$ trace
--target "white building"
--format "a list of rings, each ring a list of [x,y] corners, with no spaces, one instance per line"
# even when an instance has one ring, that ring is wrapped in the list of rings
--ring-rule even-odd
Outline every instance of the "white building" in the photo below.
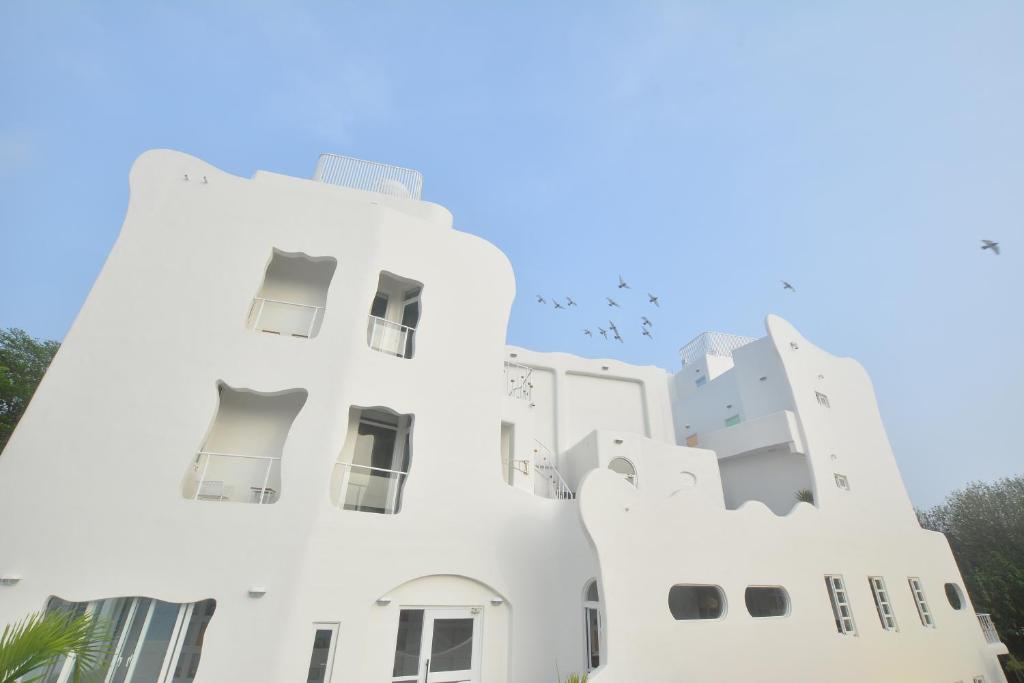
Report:
[[[260,172],[250,179],[231,176],[191,156],[162,150],[145,153],[131,169],[128,215],[109,259],[0,461],[0,624],[64,602],[108,616],[118,635],[107,681],[218,683],[260,681],[540,683],[589,669],[594,683],[786,681],[941,683],[1004,680],[995,656],[1007,650],[975,614],[944,536],[920,529],[891,451],[868,378],[858,363],[822,352],[785,321],[770,315],[758,341],[709,332],[683,348],[680,372],[505,346],[505,332],[514,290],[513,270],[501,252],[478,237],[453,229],[449,211],[420,199],[418,173],[325,155],[313,181]],[[45,680],[66,681],[68,666],[61,664]]]

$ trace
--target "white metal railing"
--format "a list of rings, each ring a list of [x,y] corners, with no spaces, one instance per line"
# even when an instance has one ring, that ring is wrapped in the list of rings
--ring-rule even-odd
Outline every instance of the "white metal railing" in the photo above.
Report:
[[[535,439],[535,443],[545,452],[543,454],[535,447],[534,452],[535,459],[534,469],[543,473],[544,477],[548,484],[549,497],[560,500],[570,500],[575,498],[575,494],[564,479],[556,467],[554,454],[541,442]]]
[[[312,337],[317,320],[324,308],[321,306],[292,302],[257,296],[254,300],[250,315],[252,328],[265,332],[284,333],[295,336],[308,338]],[[268,316],[264,322],[264,314]]]
[[[695,362],[707,355],[711,355],[730,358],[735,350],[757,340],[754,338],[713,331],[707,331],[699,335],[678,350],[683,366]]]
[[[334,468],[340,468],[340,473],[336,473],[338,480],[335,505],[345,509],[393,514],[397,511],[400,503],[402,489],[407,472],[343,462],[336,462]]]
[[[532,401],[532,375],[533,369],[527,366],[514,363],[504,362],[504,390],[509,397],[528,401]]]
[[[991,644],[996,644],[1001,643],[1001,640],[997,630],[989,614],[983,613],[977,613],[977,617],[986,641]]]
[[[212,500],[263,504],[276,502],[279,492],[271,484],[279,485],[279,475],[271,481],[275,468],[280,466],[280,457],[247,455],[205,451],[199,452],[193,465],[193,470],[199,473],[192,496],[192,500]],[[211,474],[211,463],[214,470]]]
[[[415,328],[410,327],[375,316],[370,314],[368,324],[368,344],[373,349],[385,353],[405,358],[412,358]]]
[[[392,196],[419,200],[422,194],[423,178],[421,173],[412,169],[335,154],[325,153],[320,155],[313,178],[318,181]]]

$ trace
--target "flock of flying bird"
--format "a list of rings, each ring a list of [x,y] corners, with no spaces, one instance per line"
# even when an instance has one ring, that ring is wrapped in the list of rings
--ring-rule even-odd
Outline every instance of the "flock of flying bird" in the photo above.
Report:
[[[624,340],[617,326],[614,321],[609,320],[607,327],[595,326],[598,332],[605,340],[609,339],[609,331],[612,335],[611,339],[624,344]],[[555,310],[563,310],[579,306],[573,298],[566,296],[564,306],[561,301],[552,297],[552,302]],[[651,329],[654,323],[647,317],[643,315],[639,317],[641,322],[641,334],[653,340]],[[648,292],[648,303],[660,308],[659,297]],[[612,297],[605,297],[608,307],[621,309],[621,305]],[[618,290],[633,288],[619,275]],[[547,300],[541,294],[536,295],[537,303],[547,304]],[[589,327],[582,330],[584,336],[593,337],[593,332]]]
[[[624,340],[614,321],[609,320],[607,328],[596,326],[598,332],[605,340],[609,339],[608,332],[612,333],[611,339],[624,344]],[[564,310],[578,306],[577,302],[571,297],[566,296],[564,306],[559,300],[552,297],[553,306],[555,310]],[[641,314],[641,334],[653,340],[651,332],[654,323],[647,317]],[[992,251],[995,256],[1000,254],[999,242],[983,239],[981,249]],[[648,303],[660,308],[659,297],[648,292]],[[605,297],[608,307],[621,309],[620,305],[613,297]],[[633,289],[619,274],[618,290]],[[784,291],[796,292],[795,287],[787,281],[781,280]],[[538,304],[547,304],[547,299],[537,293],[536,298]],[[591,328],[582,328],[583,334],[588,337],[594,337]]]

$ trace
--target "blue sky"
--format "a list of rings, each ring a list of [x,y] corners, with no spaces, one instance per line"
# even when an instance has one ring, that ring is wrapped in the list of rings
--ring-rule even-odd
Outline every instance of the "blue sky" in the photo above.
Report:
[[[516,268],[519,292],[509,325],[510,343],[677,368],[677,348],[705,328],[760,336],[765,313],[779,313],[825,349],[858,358],[871,373],[902,472],[915,504],[930,505],[967,481],[1021,473],[1024,455],[1015,434],[1024,406],[1024,5],[1015,1],[910,0],[902,2],[333,2],[61,2],[6,0],[0,11],[0,327],[18,326],[37,336],[62,338],[100,269],[124,216],[129,165],[145,149],[169,146],[246,177],[258,169],[308,177],[320,152],[333,151],[418,168],[425,176],[425,197],[451,208],[458,228],[481,235],[505,250]],[[627,343],[618,346],[584,337],[580,329],[608,319],[603,301],[622,272],[638,291],[618,318]],[[640,290],[661,295],[652,341],[639,336]],[[535,293],[579,299],[580,309],[557,312],[534,303]],[[982,237],[1002,241],[1002,257],[979,251]],[[798,293],[783,293],[779,279],[792,281]]]

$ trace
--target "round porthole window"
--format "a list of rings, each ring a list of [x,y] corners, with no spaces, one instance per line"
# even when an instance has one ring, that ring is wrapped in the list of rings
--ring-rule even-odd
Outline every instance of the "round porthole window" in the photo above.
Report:
[[[954,583],[946,583],[944,587],[945,591],[945,594],[950,605],[954,610],[959,610],[963,609],[965,601],[960,587]]]

